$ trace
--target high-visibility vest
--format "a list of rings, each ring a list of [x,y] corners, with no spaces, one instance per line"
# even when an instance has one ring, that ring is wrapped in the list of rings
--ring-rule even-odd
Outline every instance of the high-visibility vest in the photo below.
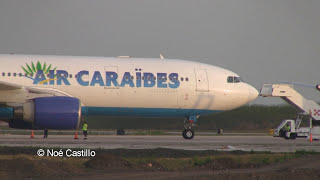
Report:
[[[286,131],[290,131],[290,126],[286,126]]]
[[[83,131],[87,131],[87,129],[88,125],[86,124],[84,124],[83,127]]]

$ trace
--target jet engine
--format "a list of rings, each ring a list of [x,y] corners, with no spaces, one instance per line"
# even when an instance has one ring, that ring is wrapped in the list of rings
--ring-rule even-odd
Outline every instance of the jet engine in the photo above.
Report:
[[[9,123],[10,128],[20,128],[27,129],[31,128],[36,129],[75,129],[79,126],[81,115],[81,104],[79,99],[71,97],[59,96],[53,97],[40,97],[32,99],[25,103],[21,106],[14,108],[14,118]]]

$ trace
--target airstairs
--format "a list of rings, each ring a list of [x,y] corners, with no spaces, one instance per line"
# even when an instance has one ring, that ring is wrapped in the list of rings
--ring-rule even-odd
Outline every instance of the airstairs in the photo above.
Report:
[[[260,96],[267,97],[279,97],[281,98],[288,103],[293,106],[298,110],[300,114],[308,115],[309,116],[314,120],[320,120],[320,107],[317,103],[312,100],[308,100],[303,97],[300,93],[295,90],[291,84],[264,84],[260,92]]]

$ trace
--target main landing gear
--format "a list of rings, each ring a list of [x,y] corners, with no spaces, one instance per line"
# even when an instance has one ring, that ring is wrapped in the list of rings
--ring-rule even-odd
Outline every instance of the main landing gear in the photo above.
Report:
[[[190,117],[186,117],[184,122],[185,124],[184,128],[185,126],[185,128],[182,133],[183,138],[188,139],[193,139],[193,138],[195,134],[193,130],[192,131],[192,127],[196,125],[195,122],[196,124],[197,118],[200,116],[188,116]]]

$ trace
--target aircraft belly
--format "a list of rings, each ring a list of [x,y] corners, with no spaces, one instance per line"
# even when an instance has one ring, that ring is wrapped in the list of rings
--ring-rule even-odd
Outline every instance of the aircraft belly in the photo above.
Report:
[[[203,115],[213,113],[220,112],[222,112],[217,110],[195,109],[188,109],[166,108],[137,108],[129,107],[131,108],[125,107],[82,107],[82,115],[89,116],[109,116],[130,117],[183,117],[191,115]]]

